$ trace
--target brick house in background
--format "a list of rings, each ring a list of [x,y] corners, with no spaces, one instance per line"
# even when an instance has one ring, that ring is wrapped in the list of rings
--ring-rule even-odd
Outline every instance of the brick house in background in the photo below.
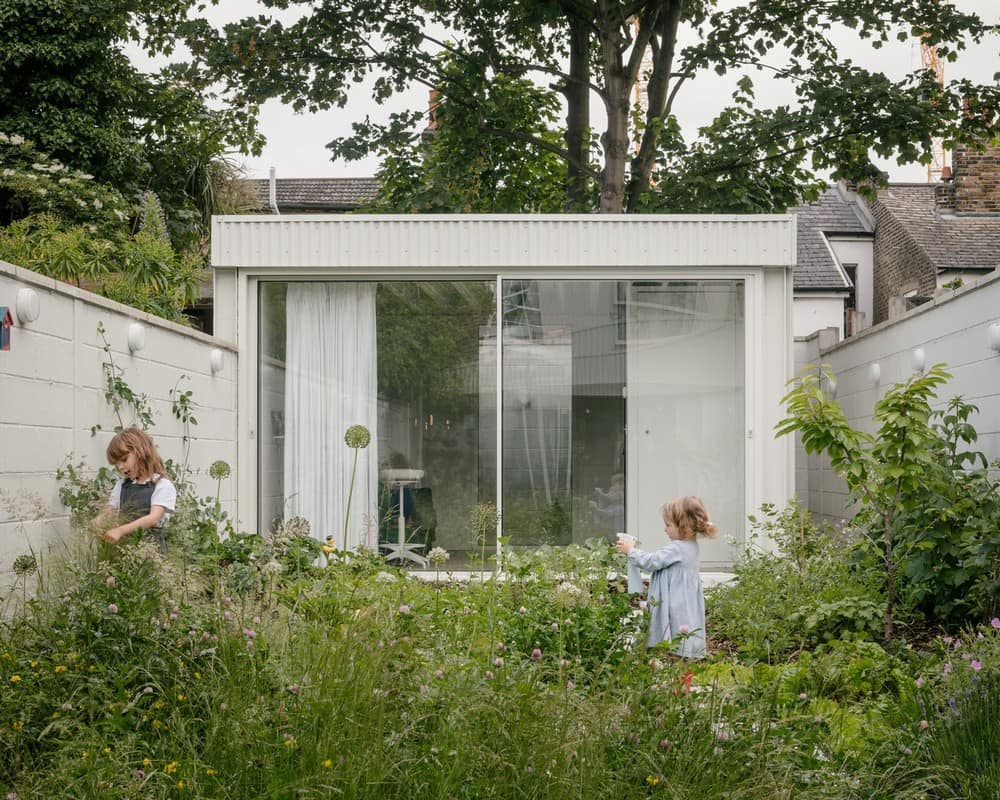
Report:
[[[895,318],[908,309],[925,302],[957,280],[968,282],[1000,267],[1000,143],[980,151],[964,146],[955,147],[951,178],[936,184],[890,183],[868,207],[876,225],[873,286],[875,323]]]

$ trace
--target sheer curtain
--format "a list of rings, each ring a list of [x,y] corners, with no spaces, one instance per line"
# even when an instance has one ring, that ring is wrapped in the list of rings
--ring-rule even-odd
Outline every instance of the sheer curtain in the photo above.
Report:
[[[377,546],[377,358],[376,354],[375,283],[292,283],[287,286],[286,308],[285,438],[284,461],[285,517],[299,515],[310,521],[313,535],[320,540],[333,533],[338,547],[353,549],[362,544]],[[359,452],[346,542],[344,529],[346,508],[355,452],[345,444],[345,430],[356,424],[364,425],[371,433],[370,445]]]

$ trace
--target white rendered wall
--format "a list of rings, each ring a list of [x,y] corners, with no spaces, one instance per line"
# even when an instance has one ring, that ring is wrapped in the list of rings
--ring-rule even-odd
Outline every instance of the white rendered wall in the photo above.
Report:
[[[839,343],[827,346],[820,335],[796,341],[796,371],[810,364],[829,364],[837,378],[837,398],[852,426],[871,432],[875,430],[871,417],[874,406],[887,387],[904,380],[912,374],[914,349],[922,349],[927,368],[941,362],[954,377],[940,389],[935,407],[943,407],[956,395],[978,407],[980,412],[969,420],[980,435],[975,447],[991,460],[1000,458],[1000,352],[990,348],[990,327],[1000,322],[1000,274],[995,272],[954,292],[946,293],[894,320],[882,323]],[[851,515],[845,508],[847,495],[843,482],[832,471],[825,456],[806,456],[799,446],[796,455],[796,494],[807,500],[809,509],[820,516],[842,519]],[[879,383],[873,381],[872,365],[878,363]]]
[[[795,337],[806,337],[816,331],[828,328],[837,328],[839,338],[843,338],[844,302],[844,294],[830,294],[810,293],[796,295],[793,304],[793,329]]]
[[[170,390],[191,391],[195,418],[189,462],[199,494],[216,496],[216,483],[207,476],[208,465],[219,459],[229,462],[234,475],[220,486],[223,506],[231,515],[235,510],[236,466],[236,398],[237,354],[231,344],[0,261],[0,305],[8,305],[14,318],[10,350],[0,352],[0,501],[0,585],[10,582],[12,561],[30,548],[42,556],[68,532],[67,510],[60,502],[55,472],[63,464],[83,460],[92,469],[105,465],[105,450],[118,420],[104,399],[104,343],[97,331],[100,323],[105,327],[115,363],[124,370],[124,380],[134,391],[147,395],[155,417],[151,433],[163,458],[181,462],[183,426],[172,414]],[[17,293],[24,288],[37,293],[40,314],[34,322],[19,322],[15,310]],[[145,329],[145,347],[131,355],[127,345],[128,327],[138,321]],[[37,497],[43,509],[42,518],[25,520],[24,507]],[[217,348],[223,353],[223,369],[214,375],[210,366],[210,353]],[[98,424],[104,428],[92,437],[91,427]],[[12,499],[22,510],[10,508]]]
[[[829,243],[840,264],[856,264],[855,310],[865,314],[865,327],[870,327],[873,320],[873,279],[874,245],[872,237],[854,239],[840,238],[830,238]],[[808,330],[804,335],[813,332]]]

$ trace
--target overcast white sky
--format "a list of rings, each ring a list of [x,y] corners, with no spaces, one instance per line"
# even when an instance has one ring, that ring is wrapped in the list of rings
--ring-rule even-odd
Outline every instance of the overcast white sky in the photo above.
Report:
[[[249,177],[267,177],[270,167],[274,166],[278,177],[352,177],[371,176],[377,167],[375,158],[352,162],[332,162],[325,145],[335,137],[349,135],[351,122],[370,116],[374,119],[385,119],[390,107],[375,106],[365,85],[359,85],[345,108],[314,114],[298,114],[275,100],[264,105],[261,115],[261,129],[268,141],[261,157],[243,159]],[[693,131],[721,108],[731,90],[732,81],[707,75],[684,87],[677,103],[679,118],[686,131]],[[920,66],[919,42],[893,43],[878,51],[845,39],[845,46],[856,50],[852,56],[855,62],[895,76]],[[945,79],[967,77],[982,83],[992,82],[994,73],[1000,70],[1000,35],[994,34],[988,43],[963,52],[956,63],[944,63]],[[1000,0],[956,0],[956,5],[964,11],[977,13],[988,23],[1000,24]],[[926,181],[928,169],[922,165],[900,166],[890,161],[879,163],[893,181]],[[420,87],[404,97],[395,98],[393,109],[418,108],[426,104],[426,90]],[[768,92],[759,90],[758,97],[766,103],[788,101],[781,93],[788,91],[777,87]],[[217,13],[225,13],[225,7],[238,8],[237,14],[247,14],[245,0],[222,0],[222,8]]]

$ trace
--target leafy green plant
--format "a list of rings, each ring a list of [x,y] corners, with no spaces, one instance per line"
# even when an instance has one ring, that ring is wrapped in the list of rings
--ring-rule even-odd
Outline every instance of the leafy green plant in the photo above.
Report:
[[[193,410],[196,404],[192,398],[193,393],[190,389],[183,391],[180,388],[181,381],[187,379],[187,375],[181,374],[173,388],[168,392],[171,399],[171,410],[174,417],[181,422],[183,429],[182,441],[183,445],[183,455],[179,472],[178,479],[183,483],[189,467],[190,451],[192,438],[191,431],[192,426],[197,425],[197,420],[194,416]]]
[[[112,350],[112,346],[103,323],[99,321],[97,331],[102,341],[102,347],[106,359],[102,364],[105,380],[104,398],[115,414],[118,421],[114,431],[119,432],[130,426],[136,426],[146,430],[154,425],[152,409],[147,395],[133,390],[124,377],[124,371],[115,361]],[[91,427],[92,437],[102,427],[98,424]],[[131,416],[124,416],[123,412],[131,412]]]
[[[739,554],[733,567],[734,580],[706,590],[709,635],[734,645],[742,655],[772,663],[788,656],[791,652],[837,638],[856,638],[869,630],[871,610],[881,608],[881,593],[872,575],[845,555],[851,546],[849,533],[815,521],[796,498],[783,510],[766,503],[758,514],[749,516],[750,530],[745,551]]]
[[[966,613],[984,617],[992,600],[972,590],[996,587],[1000,545],[1000,496],[983,454],[968,449],[976,440],[976,431],[968,421],[976,408],[956,397],[945,409],[931,410],[937,389],[951,377],[940,364],[889,388],[873,409],[877,432],[871,435],[851,427],[838,403],[823,390],[823,374],[804,373],[784,398],[789,414],[777,427],[779,435],[800,432],[807,453],[826,452],[833,469],[847,482],[851,500],[861,504],[852,524],[864,531],[867,557],[884,575],[886,600],[882,634],[888,642],[893,638],[898,613],[919,605],[931,618],[954,622]]]

